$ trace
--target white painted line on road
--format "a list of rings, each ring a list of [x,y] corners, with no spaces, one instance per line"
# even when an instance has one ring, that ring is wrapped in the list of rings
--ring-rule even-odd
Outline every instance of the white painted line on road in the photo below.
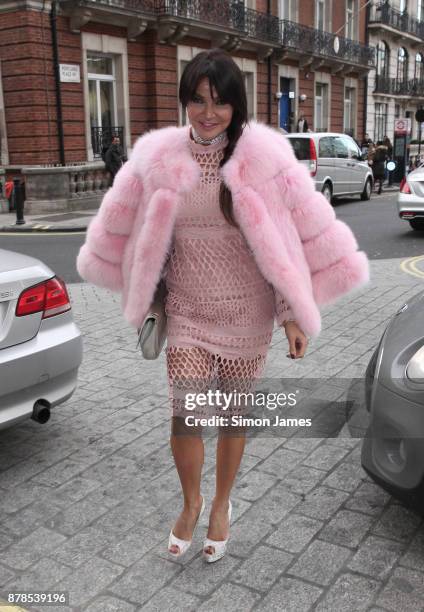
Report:
[[[424,271],[416,267],[419,262],[424,262],[424,254],[419,256],[411,257],[404,260],[400,262],[400,269],[404,272],[418,278],[424,279]]]

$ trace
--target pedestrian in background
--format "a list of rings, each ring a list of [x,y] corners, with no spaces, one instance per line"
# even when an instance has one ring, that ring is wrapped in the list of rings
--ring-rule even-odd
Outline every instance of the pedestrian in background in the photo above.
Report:
[[[106,170],[110,173],[111,177],[112,186],[116,175],[126,160],[123,149],[120,142],[120,138],[117,136],[113,136],[111,145],[108,149],[105,154],[105,164]]]
[[[297,122],[296,126],[297,132],[307,132],[309,128],[308,127],[308,123],[303,113],[301,113]]]
[[[383,140],[383,144],[387,149],[387,157],[385,173],[385,177],[388,181],[388,185],[391,186],[393,183],[393,171],[391,171],[387,170],[387,162],[392,160],[393,158],[393,146],[388,136],[386,135]]]
[[[378,141],[372,157],[373,161],[372,167],[375,185],[378,182],[379,185],[377,193],[380,194],[382,193],[382,189],[383,183],[385,176],[385,166],[387,159],[387,147],[383,145],[383,141]]]
[[[370,146],[374,144],[368,133],[367,132],[362,140],[360,147],[363,154],[363,155],[367,155],[369,150]]]
[[[215,494],[211,504],[207,536],[203,544],[203,558],[210,563],[224,557],[229,536],[232,503],[229,497],[244,453],[246,426],[232,423],[232,417],[245,414],[236,395],[249,393],[263,371],[275,323],[284,328],[292,360],[304,357],[309,335],[316,336],[320,329],[319,303],[328,304],[369,281],[368,262],[349,227],[335,216],[334,209],[316,189],[308,169],[298,162],[287,139],[275,129],[248,119],[247,96],[242,73],[229,53],[217,48],[198,53],[184,68],[179,85],[179,100],[189,119],[188,126],[170,126],[148,132],[136,142],[130,159],[120,171],[87,230],[86,240],[77,257],[77,271],[87,281],[123,293],[122,306],[127,321],[136,328],[142,326],[160,279],[166,282],[167,345],[166,359],[172,420],[170,442],[183,494],[183,508],[168,537],[168,551],[174,558],[183,555],[191,545],[193,532],[206,503],[201,491],[201,476],[204,459],[202,425],[187,419],[216,413],[230,423],[218,424]],[[217,390],[232,394],[225,412],[205,403],[204,398],[215,385]],[[188,412],[187,393],[195,398]]]

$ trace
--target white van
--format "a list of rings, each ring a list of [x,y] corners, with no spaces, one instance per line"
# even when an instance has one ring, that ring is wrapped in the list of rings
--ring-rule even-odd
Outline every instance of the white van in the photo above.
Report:
[[[291,133],[286,136],[290,142],[297,158],[308,167],[315,182],[316,189],[322,193],[330,203],[336,197],[343,196],[360,195],[362,200],[369,200],[373,189],[373,178],[372,171],[357,144],[350,136],[341,133],[321,132],[307,132],[303,133]]]

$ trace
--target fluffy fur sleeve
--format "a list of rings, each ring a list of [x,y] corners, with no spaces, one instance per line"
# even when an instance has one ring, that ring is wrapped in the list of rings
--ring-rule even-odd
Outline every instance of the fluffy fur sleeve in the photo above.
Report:
[[[134,170],[131,160],[124,164],[115,177],[114,184],[107,192],[104,197],[97,214],[91,221],[88,227],[85,242],[79,252],[76,262],[77,271],[83,279],[96,285],[118,291],[122,289],[122,281],[121,264],[125,247],[132,228],[137,208],[142,198],[143,188],[141,181]]]
[[[369,264],[365,252],[358,250],[358,245],[353,233],[347,224],[337,219],[333,208],[323,195],[315,190],[315,186],[307,168],[303,164],[295,162],[285,171],[283,179],[285,185],[292,217],[303,245],[304,253],[310,269],[315,302],[319,305],[323,305],[332,303],[345,294],[361,287],[369,281]]]

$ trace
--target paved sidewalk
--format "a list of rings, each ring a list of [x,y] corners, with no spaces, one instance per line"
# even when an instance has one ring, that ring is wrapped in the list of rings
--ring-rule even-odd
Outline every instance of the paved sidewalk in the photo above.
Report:
[[[24,216],[25,224],[21,225],[16,225],[16,213],[6,213],[0,214],[0,232],[54,232],[61,231],[70,232],[68,231],[76,232],[85,231],[89,222],[97,211],[95,210],[77,210],[68,212],[59,212]],[[372,198],[376,198],[381,197],[388,193],[393,193],[399,190],[398,186],[384,188],[382,195],[373,194]]]
[[[30,609],[52,612],[213,611],[361,612],[416,612],[424,607],[424,529],[422,521],[388,496],[367,477],[360,465],[360,440],[347,437],[325,438],[262,437],[249,440],[232,495],[234,512],[227,555],[215,564],[203,564],[200,548],[207,529],[208,512],[214,491],[215,440],[206,438],[202,489],[208,504],[187,557],[180,561],[168,559],[166,549],[169,531],[181,508],[180,488],[169,445],[169,420],[164,355],[156,362],[142,361],[135,347],[137,335],[121,316],[119,295],[85,284],[69,284],[75,319],[84,334],[84,361],[80,371],[79,386],[70,401],[53,411],[51,420],[44,426],[30,421],[0,433],[0,599],[6,599],[8,591],[68,590],[71,606]],[[285,357],[287,344],[280,329],[275,332],[267,364],[266,377],[297,376],[361,376],[389,318],[407,298],[422,290],[422,281],[399,270],[399,259],[371,261],[372,281],[367,288],[323,310],[323,333],[310,344],[306,359],[294,363]]]

